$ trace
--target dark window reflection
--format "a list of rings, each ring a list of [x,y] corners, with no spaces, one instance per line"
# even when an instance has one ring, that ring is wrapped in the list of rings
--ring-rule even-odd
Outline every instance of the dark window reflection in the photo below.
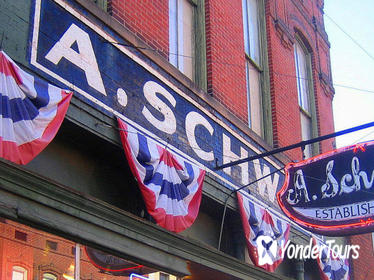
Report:
[[[0,218],[0,279],[9,280],[122,280],[178,280],[175,276],[170,275],[134,262],[120,258],[93,248],[86,247],[63,238],[17,223],[13,221]]]

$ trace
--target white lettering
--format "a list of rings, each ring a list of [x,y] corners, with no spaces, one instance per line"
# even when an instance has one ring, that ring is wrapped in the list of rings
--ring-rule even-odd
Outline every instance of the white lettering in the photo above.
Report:
[[[305,203],[310,201],[307,189],[306,187],[304,175],[301,169],[300,169],[295,172],[294,183],[294,189],[292,189],[288,190],[287,199],[288,203],[293,205],[298,203],[301,199],[303,195]],[[293,198],[290,197],[294,196],[293,197]]]
[[[303,259],[306,259],[312,255],[312,248],[314,247],[312,243],[313,240],[311,238],[309,244],[304,247],[302,251],[303,251],[302,255]]]
[[[287,251],[288,248],[290,244],[290,240],[289,239],[285,245],[284,244],[284,240],[282,240],[281,242],[281,246],[282,250],[281,253],[281,257],[283,260],[286,251]]]
[[[293,259],[296,255],[296,248],[294,244],[291,244],[294,246],[289,246],[287,249],[287,256],[289,259]]]
[[[173,96],[167,90],[157,83],[152,81],[145,82],[143,89],[145,97],[150,104],[150,105],[160,112],[163,116],[163,120],[158,119],[150,112],[148,108],[144,106],[142,112],[145,117],[153,126],[166,133],[171,134],[176,133],[176,119],[172,109],[157,96],[157,93],[160,94],[168,100],[174,108],[176,105],[176,101]]]
[[[360,246],[358,245],[354,245],[352,246],[353,252],[352,257],[353,259],[357,259],[359,256],[359,252]]]
[[[370,189],[373,185],[374,181],[374,170],[373,170],[371,175],[371,179],[369,181],[367,173],[363,171],[360,171],[360,165],[359,160],[357,157],[353,157],[352,160],[351,165],[352,175],[350,174],[346,174],[342,177],[341,182],[341,189],[339,193],[340,195],[343,193],[349,193],[355,190],[355,191],[359,191],[361,188],[361,180],[362,180],[364,188],[366,189]],[[347,182],[352,182],[352,185],[347,185]]]
[[[88,34],[84,31],[74,24],[72,24],[63,35],[60,39],[51,49],[46,55],[46,59],[57,65],[63,57],[84,71],[87,81],[88,85],[89,85],[104,95],[106,95],[106,93],[101,76],[96,59],[90,38]],[[79,53],[72,49],[72,45],[76,42],[78,47]]]
[[[223,164],[229,163],[229,162],[237,160],[248,157],[248,151],[246,150],[242,147],[240,149],[241,154],[239,156],[231,151],[231,140],[227,135],[223,134]],[[249,181],[248,162],[246,162],[239,165],[238,165],[241,169],[241,175],[242,183],[247,185]],[[223,169],[226,174],[232,175],[232,171],[231,167],[228,167]]]
[[[276,172],[272,181],[271,175],[257,182],[258,190],[259,194],[265,198],[265,191],[267,191],[268,199],[272,202],[274,202],[278,185],[279,180],[279,176]],[[256,178],[257,179],[259,179],[265,176],[270,174],[270,169],[267,165],[263,164],[263,168],[261,171],[261,166],[260,161],[257,159],[253,161]]]
[[[213,151],[208,152],[201,149],[201,148],[197,143],[196,139],[195,130],[198,125],[201,125],[205,127],[208,131],[210,135],[213,135],[214,130],[210,123],[202,116],[198,113],[193,111],[189,113],[188,113],[186,117],[185,123],[186,131],[187,138],[190,145],[196,154],[202,159],[207,161],[211,161],[214,160],[214,155]]]
[[[334,244],[335,240],[329,240],[325,241],[325,244],[316,240],[316,244],[313,244],[313,239],[310,239],[309,244],[305,246],[301,244],[290,244],[288,241],[281,255],[283,259],[285,255],[290,259],[297,258],[306,260],[307,259],[315,259],[325,257],[328,259],[332,257],[333,258],[340,258],[342,262],[343,260],[349,258],[351,250],[353,251],[352,258],[356,259],[359,257],[359,253],[360,245],[344,245],[346,246]],[[343,251],[345,252],[343,255]]]
[[[334,160],[332,160],[328,162],[326,166],[326,178],[327,176],[326,182],[321,188],[322,198],[328,197],[333,197],[338,193],[339,185],[337,181],[332,174],[332,172],[334,165]]]
[[[331,251],[332,250],[332,246],[334,242],[335,244],[335,240],[328,240],[325,242],[328,246],[328,251]],[[323,255],[320,255],[320,259],[322,256]]]
[[[366,219],[374,214],[374,200],[369,200],[371,201],[366,201],[362,203],[347,204],[339,206],[334,207],[316,208],[294,207],[293,209],[297,212],[306,217],[323,221],[327,220],[330,221],[345,221],[353,218]]]

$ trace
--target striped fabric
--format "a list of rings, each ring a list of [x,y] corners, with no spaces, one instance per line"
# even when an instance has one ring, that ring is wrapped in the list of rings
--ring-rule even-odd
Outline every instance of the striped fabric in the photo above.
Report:
[[[313,237],[313,243],[318,245],[318,246],[323,248],[322,253],[317,259],[317,262],[319,267],[321,278],[323,280],[349,280],[349,262],[348,258],[344,259],[339,257],[335,257],[332,252],[327,245],[322,244],[320,241]]]
[[[238,201],[240,210],[243,227],[247,243],[248,252],[251,259],[255,265],[268,271],[273,272],[279,264],[283,261],[282,254],[285,245],[287,244],[290,228],[289,224],[273,215],[261,207],[253,203],[245,196],[237,192]]]
[[[174,232],[180,232],[192,225],[196,218],[198,213],[201,200],[203,180],[205,175],[205,171],[190,163],[177,155],[173,154],[152,140],[148,138],[118,118],[122,143],[131,169],[138,182],[146,206],[148,211],[159,225],[164,228]]]
[[[69,104],[72,94],[50,84],[21,70],[2,50],[0,53],[0,92],[1,96],[0,113],[0,156],[17,164],[27,164],[45,148],[52,140],[56,134],[63,120]]]

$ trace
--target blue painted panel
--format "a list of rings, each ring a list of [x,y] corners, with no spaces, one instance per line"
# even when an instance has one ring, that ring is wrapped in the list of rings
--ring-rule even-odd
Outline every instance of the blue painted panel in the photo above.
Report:
[[[227,180],[226,184],[229,188],[231,184],[239,187],[243,184],[241,170],[238,166],[232,168],[231,175],[221,171],[214,171],[215,160],[207,161],[200,158],[196,153],[199,149],[207,152],[212,151],[219,165],[223,163],[223,134],[230,139],[232,152],[240,156],[241,147],[245,149],[249,156],[257,153],[244,143],[246,141],[261,151],[264,151],[261,147],[226,121],[217,112],[213,113],[226,124],[224,126],[213,119],[209,112],[215,112],[206,106],[198,106],[187,100],[172,87],[184,88],[170,76],[140,54],[133,48],[127,49],[151,65],[147,67],[136,62],[116,46],[99,34],[100,30],[111,36],[115,40],[122,41],[114,33],[100,22],[90,19],[94,27],[88,27],[88,19],[79,19],[66,9],[52,0],[35,0],[34,26],[36,31],[30,33],[30,52],[36,55],[35,61],[30,61],[31,67],[44,76],[66,86],[70,85],[76,96],[109,115],[119,114],[130,120],[145,133],[154,135],[158,138],[166,141],[171,149],[202,164],[220,180]],[[56,65],[45,57],[73,24],[77,26],[82,33],[88,34],[92,47],[100,76],[106,92],[106,96],[89,84],[85,71],[68,59],[63,57]],[[161,122],[164,117],[157,109],[150,105],[144,94],[143,88],[146,83],[152,81],[163,87],[175,100],[175,108],[161,93],[156,96],[172,109],[176,119],[176,131],[171,135],[162,131],[145,117],[142,111],[145,107]],[[198,147],[192,147],[187,139],[185,123],[186,117],[189,112],[196,112],[210,124],[214,131],[212,136],[204,126],[198,125],[195,130],[195,136]],[[117,100],[117,89],[123,89],[127,96],[127,106],[122,106]],[[262,176],[255,172],[253,161],[248,168],[250,182]],[[271,172],[279,168],[268,161],[261,158],[260,162],[261,170],[265,167],[269,168]],[[75,41],[69,48],[79,56],[85,55]],[[81,13],[89,15],[72,1],[65,2]],[[100,101],[115,111],[108,110],[94,101]],[[281,185],[284,176],[280,173],[277,188]],[[183,92],[189,96],[195,95],[186,88]],[[150,67],[156,70],[157,74],[151,74]],[[274,157],[272,162],[280,163]],[[75,89],[80,88],[83,93]]]

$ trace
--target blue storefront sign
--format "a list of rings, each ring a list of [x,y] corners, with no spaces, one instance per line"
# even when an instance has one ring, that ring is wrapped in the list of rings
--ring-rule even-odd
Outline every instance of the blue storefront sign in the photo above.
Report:
[[[101,22],[91,16],[73,1],[57,0],[35,0],[33,19],[30,35],[30,64],[35,71],[62,86],[72,88],[76,97],[81,99],[110,116],[117,116],[143,133],[165,145],[171,150],[200,165],[229,188],[239,187],[274,171],[282,165],[274,156],[218,171],[214,170],[215,166],[252,155],[264,152],[263,148],[227,121],[219,114],[182,85],[141,53],[134,47],[129,46],[124,40]],[[251,189],[253,194],[276,205],[275,195],[283,178],[282,172],[264,179]]]
[[[373,231],[374,225],[374,141],[362,144],[355,145],[330,152],[302,162],[289,164],[286,168],[286,179],[283,187],[277,195],[280,206],[285,213],[300,225],[316,233],[334,236],[363,233]]]

